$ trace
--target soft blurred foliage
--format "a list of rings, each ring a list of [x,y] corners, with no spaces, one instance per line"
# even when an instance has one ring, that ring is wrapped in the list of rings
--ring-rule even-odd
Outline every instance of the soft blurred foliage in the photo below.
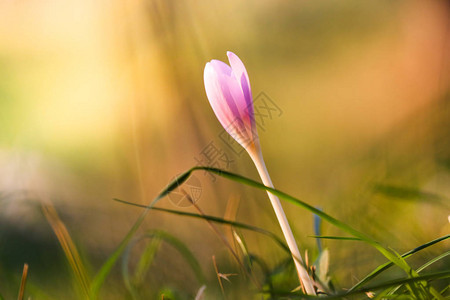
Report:
[[[53,203],[93,274],[112,252],[132,225],[140,210],[111,200],[116,198],[146,204],[177,174],[195,165],[210,142],[233,161],[213,161],[214,165],[256,179],[256,172],[246,154],[237,155],[219,138],[222,130],[209,105],[203,89],[203,67],[211,58],[226,60],[226,51],[231,50],[241,57],[249,72],[254,98],[262,91],[281,109],[281,114],[266,115],[260,137],[268,168],[276,187],[311,204],[373,236],[383,244],[403,252],[449,232],[450,164],[449,58],[450,54],[450,8],[447,1],[172,1],[158,0],[102,1],[7,0],[0,3],[0,291],[4,297],[16,297],[23,263],[30,264],[28,289],[36,295],[67,299],[75,296],[70,271],[60,246],[41,210],[41,203]],[[229,212],[227,217],[268,229],[282,236],[266,194],[201,172],[194,174],[203,190],[198,204],[206,214],[224,216],[231,203],[237,206],[235,214]],[[194,254],[211,280],[206,290],[219,292],[211,257],[215,255],[223,273],[240,272],[223,244],[205,222],[151,211],[143,227],[165,230],[185,243]],[[348,241],[324,241],[324,246],[330,249],[330,270],[338,286],[349,287],[385,259],[368,246]],[[200,288],[189,268],[177,252],[167,245],[159,253],[146,278],[149,291],[169,286],[193,294]],[[313,215],[286,203],[285,208],[300,245],[314,256],[317,251],[313,234]],[[249,250],[260,255],[271,267],[286,256],[271,240],[253,233],[243,232]],[[101,292],[109,299],[127,296],[118,265]],[[418,263],[443,252],[449,243],[432,248],[417,257]],[[192,207],[177,207],[167,197],[158,206],[196,212]],[[242,274],[225,281],[225,288],[232,289],[240,285]],[[343,235],[325,223],[322,231],[328,235]]]

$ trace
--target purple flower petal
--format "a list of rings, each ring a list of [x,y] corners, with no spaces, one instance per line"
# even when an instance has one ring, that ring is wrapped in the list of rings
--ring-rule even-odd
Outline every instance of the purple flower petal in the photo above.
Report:
[[[241,87],[234,76],[229,76],[223,75],[219,80],[222,86],[222,90],[224,94],[225,98],[231,109],[234,114],[234,122],[243,126],[240,130],[251,139],[253,139],[253,135],[252,118],[249,113],[246,100],[241,88]]]
[[[223,62],[218,60],[213,59],[210,63],[214,68],[218,74],[221,73],[226,75],[231,76],[232,70],[230,66]]]
[[[216,116],[223,127],[226,128],[228,127],[232,120],[232,114],[225,98],[222,92],[222,88],[219,82],[218,75],[215,69],[211,63],[207,63],[204,70],[204,81],[206,94],[212,108]]]
[[[254,119],[254,114],[251,91],[247,72],[241,60],[231,52],[227,52],[231,67],[221,61],[213,60],[206,64],[204,72],[204,80],[206,93],[209,101],[219,121],[229,134],[233,136],[242,146],[247,147],[249,141],[254,143],[258,137],[257,137]]]
[[[232,52],[228,50],[227,54],[231,67],[232,71],[236,77],[237,80],[240,84],[248,105],[248,106],[252,106],[252,96],[249,78],[245,67],[239,57]]]

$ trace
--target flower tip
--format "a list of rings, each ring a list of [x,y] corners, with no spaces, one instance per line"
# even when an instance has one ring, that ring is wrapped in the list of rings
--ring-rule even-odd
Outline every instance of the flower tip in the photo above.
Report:
[[[208,61],[205,65],[204,70],[204,76],[206,79],[206,75],[208,71],[211,67],[210,61],[209,63]]]
[[[230,51],[227,51],[227,56],[230,60],[232,57],[236,57],[238,56],[234,53]]]

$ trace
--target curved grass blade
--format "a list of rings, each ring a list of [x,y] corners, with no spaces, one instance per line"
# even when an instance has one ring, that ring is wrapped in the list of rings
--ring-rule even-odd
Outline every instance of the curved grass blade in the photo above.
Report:
[[[448,251],[432,259],[417,269],[417,273],[419,273],[434,263],[444,258],[449,255],[450,255],[450,251]],[[395,293],[401,286],[401,284],[390,291],[387,295],[391,295]]]
[[[200,265],[195,257],[185,244],[177,238],[164,231],[160,230],[150,230],[145,233],[140,237],[131,241],[130,242],[124,252],[123,259],[123,263],[122,270],[123,274],[126,284],[134,298],[137,294],[132,283],[130,279],[128,265],[131,250],[136,243],[145,238],[155,239],[163,241],[175,248],[189,265],[194,273],[199,283],[202,284],[206,282],[205,277],[201,269]]]
[[[51,203],[42,203],[41,205],[44,215],[54,232],[61,246],[69,264],[72,270],[78,287],[84,298],[89,298],[89,283],[90,281],[84,264],[80,254],[67,229],[65,225],[61,220],[56,210]]]
[[[363,241],[362,239],[354,237],[348,237],[330,236],[320,236],[314,235],[312,236],[307,236],[309,237],[319,239],[324,239],[341,240],[358,241]]]
[[[249,253],[249,258],[252,263],[252,264],[253,271],[256,265],[260,268],[264,277],[263,278],[263,285],[268,287],[269,291],[274,289],[271,276],[271,271],[266,263],[262,258],[255,254],[251,253]],[[269,295],[272,297],[268,299],[271,299],[275,296],[273,295]]]
[[[439,293],[444,296],[447,291],[450,290],[450,285],[448,285]]]
[[[90,299],[97,299],[100,289],[109,274],[111,270],[126,248],[128,244],[141,225],[150,209],[152,207],[161,199],[169,193],[187,180],[192,172],[192,170],[190,170],[178,176],[159,194],[141,214],[127,234],[116,249],[112,254],[102,266],[96,275],[93,279],[91,283],[90,290]]]
[[[165,212],[177,215],[203,219],[205,220],[232,226],[263,234],[269,237],[275,241],[279,246],[289,254],[290,254],[289,249],[285,243],[275,234],[267,230],[254,226],[234,221],[227,220],[219,217],[208,215],[203,215],[181,211],[162,208],[156,207],[152,207],[114,198],[113,200],[126,204],[138,207],[151,209],[157,211]]]
[[[235,229],[232,230],[233,234],[233,237],[234,239],[238,245],[242,255],[244,259],[244,265],[247,269],[247,272],[251,272],[250,271],[252,267],[252,261],[251,261],[247,245],[242,235],[238,233]]]
[[[348,290],[351,291],[357,289],[371,280],[381,273],[388,269],[389,268],[394,265],[392,262],[388,262],[384,264],[383,264],[378,267],[373,271],[352,287]],[[401,255],[404,259],[418,252],[431,246],[447,239],[450,238],[450,235],[447,235],[431,241],[413,249]]]
[[[271,272],[268,266],[264,260],[262,258],[255,254],[251,253],[249,253],[249,258],[251,261],[253,265],[258,265],[260,268],[265,277],[265,281],[264,282],[269,284],[270,286],[270,278],[268,278],[268,277]],[[266,282],[267,281],[269,282]]]
[[[437,272],[410,278],[391,280],[386,282],[371,286],[364,287],[358,290],[348,291],[344,293],[339,293],[332,295],[311,296],[307,295],[293,295],[290,293],[273,291],[264,291],[266,294],[270,293],[274,294],[278,296],[288,296],[292,299],[342,299],[346,297],[360,294],[364,294],[368,292],[372,292],[377,290],[384,289],[399,285],[410,284],[423,281],[441,280],[442,279],[450,278],[450,270],[445,271]]]
[[[129,274],[128,267],[128,259],[130,250],[139,239],[133,240],[129,243],[127,248],[124,253],[123,257],[122,270],[122,274],[126,288],[127,288],[133,300],[134,299],[138,299],[139,295],[138,290],[135,288],[141,284],[146,273],[150,267],[155,255],[159,248],[160,244],[160,239],[155,237],[150,242],[145,248],[137,265],[135,273],[132,279]]]
[[[137,265],[135,273],[133,277],[133,281],[137,284],[142,284],[144,280],[145,275],[148,271],[159,249],[161,240],[155,238],[151,240],[151,241],[145,248]]]
[[[417,269],[417,271],[418,273],[422,271],[426,268],[438,261],[444,258],[449,255],[450,255],[450,251],[448,251],[432,259]]]

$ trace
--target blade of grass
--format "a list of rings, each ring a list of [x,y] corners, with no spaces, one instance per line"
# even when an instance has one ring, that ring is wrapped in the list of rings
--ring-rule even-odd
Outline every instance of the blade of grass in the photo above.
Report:
[[[242,223],[227,220],[217,217],[203,214],[199,214],[189,213],[181,211],[167,209],[155,207],[151,207],[122,200],[118,199],[113,199],[114,200],[126,204],[143,208],[146,208],[154,210],[161,211],[183,216],[187,216],[192,217],[204,219],[212,222],[221,223],[225,225],[229,225],[240,228],[260,233],[266,235],[271,238],[287,253],[291,255],[290,251],[286,244],[274,234],[272,232],[256,227]],[[247,274],[255,283],[260,288],[260,284],[253,278],[249,276],[251,276],[245,268],[239,261],[241,266]],[[233,255],[236,259],[235,255],[232,250]],[[212,229],[216,231],[218,229]]]
[[[235,221],[239,206],[240,202],[240,197],[234,195],[228,198],[227,204],[225,208],[225,212],[223,218],[224,219],[228,220]],[[239,247],[238,246],[235,241],[233,234],[233,230],[234,230],[233,226],[229,226],[226,224],[224,224],[224,230],[228,240],[230,241],[234,241],[233,247],[235,250]]]
[[[343,299],[346,297],[360,294],[364,294],[378,290],[388,288],[402,284],[405,284],[423,281],[441,280],[442,279],[450,278],[450,270],[445,271],[437,272],[410,278],[390,280],[382,283],[371,286],[364,287],[357,290],[350,291],[342,293],[338,293],[334,295],[322,295],[318,297],[303,295],[300,296],[294,295],[288,292],[264,291],[266,294],[272,293],[278,296],[288,296],[292,299],[319,299],[323,300],[328,299]]]
[[[428,294],[427,293],[423,284],[425,282],[414,282],[406,285],[406,287],[415,297],[415,299],[425,299],[429,297],[424,298],[420,295],[424,294]],[[407,273],[409,277],[418,277],[418,275],[416,271],[414,271],[411,267],[411,270],[409,274],[407,270],[405,270]],[[405,259],[401,257],[401,255],[395,251],[391,249],[391,250],[401,262],[406,263]],[[426,281],[425,284],[426,286]]]
[[[241,251],[245,264],[245,266],[248,270],[248,272],[250,272],[252,265],[252,261],[251,261],[247,246],[244,239],[237,231],[233,229],[233,235],[234,239],[238,245]]]
[[[314,278],[315,281],[318,288],[318,291],[320,291],[324,293],[329,293],[331,290],[329,285],[330,279],[328,275],[329,269],[329,260],[330,255],[328,249],[324,249],[323,251],[319,253],[319,255],[314,263],[312,267]]]
[[[448,251],[432,259],[417,269],[417,273],[419,273],[434,263],[444,258],[449,255],[450,255],[450,251]],[[395,293],[401,286],[401,284],[390,291],[387,295],[391,295]],[[441,292],[440,294],[442,294]]]
[[[99,291],[110,272],[117,261],[126,249],[127,245],[133,237],[137,231],[144,220],[151,207],[152,207],[161,199],[188,179],[191,173],[188,171],[176,177],[148,206],[140,215],[132,227],[128,232],[116,249],[109,257],[105,263],[101,267],[91,282],[90,291],[89,295],[90,299],[97,299]]]
[[[261,289],[261,286],[257,279],[247,270],[237,254],[223,233],[217,228],[213,222],[206,220],[206,221],[210,227],[228,249],[232,255],[235,259],[237,263],[241,268],[244,273],[249,277],[258,289]],[[201,215],[205,215],[203,211],[201,209],[192,199],[191,200],[189,196],[188,197],[191,201],[192,204],[199,213]]]
[[[146,247],[143,252],[140,259],[139,259],[135,273],[133,277],[133,281],[137,284],[142,284],[145,275],[148,271],[160,246],[160,239],[153,238],[151,241]]]
[[[139,299],[139,294],[136,288],[143,279],[151,264],[153,260],[155,253],[159,247],[160,243],[160,238],[154,237],[144,250],[138,263],[136,271],[132,280],[131,276],[129,274],[128,262],[131,249],[140,239],[132,240],[128,245],[128,247],[125,251],[123,256],[122,271],[122,275],[124,280],[125,286],[131,295],[132,299]]]
[[[273,273],[272,272],[264,260],[260,257],[255,254],[251,253],[248,253],[249,257],[249,259],[252,263],[252,267],[259,266],[263,276],[263,282],[264,286],[268,286],[269,290],[274,290],[271,273]],[[271,296],[267,299],[274,299],[276,295],[269,295]],[[292,261],[290,257],[289,258],[289,262],[291,262]]]
[[[360,281],[348,290],[351,291],[357,289],[371,280],[389,268],[394,265],[391,261],[386,263],[379,266]],[[450,235],[447,235],[431,241],[413,249],[401,255],[404,259],[416,253],[433,245],[443,241],[449,238],[450,238]]]
[[[139,241],[146,238],[154,239],[155,238],[165,242],[170,245],[180,253],[181,255],[191,268],[195,275],[199,283],[204,284],[206,280],[200,265],[195,257],[185,244],[180,240],[172,235],[164,231],[160,230],[151,230],[144,233],[140,238],[130,241],[124,253],[123,260],[123,271],[126,277],[129,277],[128,265],[129,260],[130,252],[134,245]]]
[[[59,217],[54,207],[50,203],[46,203],[42,202],[42,210],[46,218],[53,230],[58,240],[71,267],[77,281],[79,288],[84,296],[85,298],[89,298],[89,284],[90,280],[83,263],[80,255],[66,227]]]
[[[18,295],[18,300],[23,300],[25,290],[26,282],[28,274],[28,264],[25,263],[23,269],[22,275],[21,282]]]
[[[442,295],[444,295],[449,289],[450,291],[450,284],[446,286],[440,293]]]
[[[418,274],[426,268],[438,261],[444,258],[449,255],[450,255],[450,251],[448,251],[432,259],[417,269]]]
[[[181,211],[162,208],[156,207],[152,207],[122,200],[118,199],[112,199],[115,201],[134,206],[142,208],[147,208],[152,210],[164,212],[181,216],[191,217],[196,218],[203,219],[217,223],[233,226],[239,228],[245,229],[251,231],[266,235],[279,245],[286,253],[290,254],[289,249],[285,243],[275,234],[267,230],[240,222],[227,220],[219,217],[208,215],[203,215]]]
[[[250,261],[252,262],[252,265],[259,265],[260,268],[263,273],[265,278],[264,283],[267,284],[271,285],[270,275],[271,271],[263,259],[255,254],[249,253],[248,253]]]
[[[314,235],[312,236],[307,236],[309,237],[319,239],[324,239],[341,240],[359,241],[363,241],[362,239],[354,237],[348,237],[330,236],[320,236]]]

